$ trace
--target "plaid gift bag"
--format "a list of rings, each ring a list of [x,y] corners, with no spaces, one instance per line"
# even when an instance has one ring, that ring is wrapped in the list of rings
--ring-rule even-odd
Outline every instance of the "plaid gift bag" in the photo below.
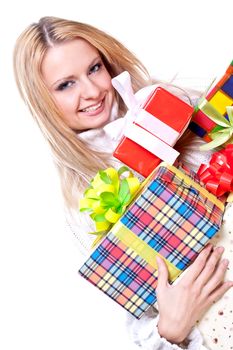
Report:
[[[157,254],[165,260],[169,271],[170,282],[172,283],[181,273],[197,256],[202,249],[220,228],[224,209],[223,203],[199,184],[197,176],[186,168],[182,170],[162,162],[146,181],[137,197],[99,245],[92,253],[88,259],[79,270],[80,274],[127,310],[137,318],[140,318],[147,309],[156,302],[157,271],[156,260]]]

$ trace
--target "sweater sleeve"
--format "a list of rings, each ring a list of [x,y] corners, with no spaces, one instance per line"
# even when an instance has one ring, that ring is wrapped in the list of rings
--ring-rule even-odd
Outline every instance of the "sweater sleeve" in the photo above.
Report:
[[[92,244],[95,238],[93,235],[88,234],[88,232],[92,232],[94,231],[94,227],[88,215],[85,215],[85,213],[82,213],[74,212],[66,210],[65,214],[66,220],[67,229],[74,235],[76,239],[75,242],[77,246],[79,253],[80,253],[81,263],[88,258],[89,254],[90,256],[91,248]]]
[[[143,316],[142,318],[138,320],[131,315],[127,313],[127,327],[131,340],[140,348],[147,350],[180,350],[184,349],[189,350],[207,350],[203,345],[203,340],[199,331],[195,326],[185,341],[181,345],[173,344],[168,341],[164,338],[160,336],[158,330],[157,325],[159,318],[158,312],[154,309],[150,308]]]

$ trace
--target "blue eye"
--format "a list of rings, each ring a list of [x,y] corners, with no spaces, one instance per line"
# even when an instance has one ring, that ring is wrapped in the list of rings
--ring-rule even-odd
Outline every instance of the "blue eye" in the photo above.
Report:
[[[98,63],[94,65],[90,68],[90,70],[89,74],[95,73],[95,72],[99,71],[102,65],[102,63]]]
[[[55,90],[62,91],[74,85],[75,83],[75,81],[73,80],[69,80],[71,81],[66,81],[58,85],[57,89]]]

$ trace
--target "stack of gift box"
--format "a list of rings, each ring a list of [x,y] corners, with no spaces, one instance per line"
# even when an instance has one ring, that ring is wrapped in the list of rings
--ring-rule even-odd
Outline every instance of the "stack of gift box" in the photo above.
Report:
[[[233,60],[223,76],[211,90],[207,94],[206,99],[209,103],[208,107],[212,107],[212,111],[216,110],[218,112],[227,120],[229,120],[226,107],[233,105]],[[207,142],[212,141],[211,134],[212,130],[218,127],[217,121],[214,121],[208,113],[208,110],[204,108],[206,104],[196,107],[192,120],[189,127],[194,133],[201,137]]]
[[[198,115],[197,110],[162,87],[158,87],[154,90],[146,101],[127,125],[123,137],[113,155],[130,168],[143,175],[145,179],[127,207],[118,220],[110,226],[104,237],[90,255],[79,271],[81,275],[137,318],[140,318],[147,309],[156,302],[157,271],[156,256],[160,256],[165,262],[168,268],[171,283],[194,261],[198,254],[212,237],[219,231],[225,207],[223,197],[219,197],[206,188],[200,176],[175,160],[179,154],[173,147],[188,125],[194,130],[192,124],[203,118]],[[223,91],[232,94],[232,65],[222,80],[221,91],[219,84],[214,88],[214,92],[206,97],[211,103],[223,100]],[[225,105],[232,104],[231,97],[227,97]],[[221,97],[212,97],[220,93]],[[200,128],[205,126],[199,122]],[[189,123],[194,114],[194,120]],[[133,101],[133,97],[127,99]]]

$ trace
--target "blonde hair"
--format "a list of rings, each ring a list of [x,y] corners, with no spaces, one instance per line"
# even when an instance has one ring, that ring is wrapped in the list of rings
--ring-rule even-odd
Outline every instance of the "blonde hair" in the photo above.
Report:
[[[27,105],[45,137],[51,147],[55,162],[58,168],[60,176],[62,188],[66,204],[70,208],[77,208],[77,198],[79,194],[97,171],[101,168],[108,166],[111,155],[107,153],[103,154],[94,150],[76,135],[77,134],[64,123],[61,113],[44,83],[41,71],[41,66],[47,50],[55,45],[78,38],[83,38],[98,50],[109,73],[113,77],[127,70],[131,76],[133,89],[136,93],[136,91],[152,82],[146,69],[142,63],[124,46],[117,40],[108,34],[88,24],[52,17],[43,17],[36,23],[31,24],[19,37],[16,43],[14,51],[14,69],[17,86],[24,101]],[[118,93],[116,96],[119,107],[119,116],[125,113],[125,106]]]

